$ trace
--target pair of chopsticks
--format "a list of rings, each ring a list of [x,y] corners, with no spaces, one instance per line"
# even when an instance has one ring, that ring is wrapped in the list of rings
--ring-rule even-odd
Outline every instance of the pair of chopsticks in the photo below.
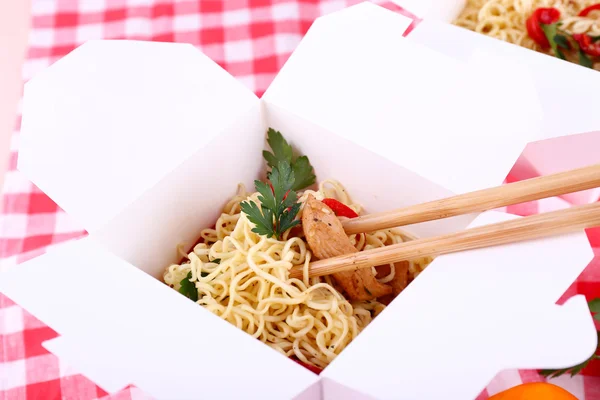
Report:
[[[600,225],[600,203],[594,203],[483,226],[464,230],[459,232],[429,238],[419,239],[407,242],[312,262],[309,266],[309,276],[322,276],[334,273],[387,264],[428,256],[434,256],[512,243],[572,232]],[[473,213],[486,211],[501,207],[600,187],[600,164],[582,168],[455,196],[386,212],[371,214],[343,222],[344,230],[349,234],[374,231]],[[290,276],[298,278],[302,276],[302,267],[293,267]]]

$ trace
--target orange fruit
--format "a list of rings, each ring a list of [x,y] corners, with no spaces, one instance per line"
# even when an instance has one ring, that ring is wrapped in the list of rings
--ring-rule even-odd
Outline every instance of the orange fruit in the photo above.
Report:
[[[534,383],[530,383],[522,384],[502,392],[496,394],[490,397],[489,400],[579,400],[569,392],[558,386],[545,382],[536,382]]]

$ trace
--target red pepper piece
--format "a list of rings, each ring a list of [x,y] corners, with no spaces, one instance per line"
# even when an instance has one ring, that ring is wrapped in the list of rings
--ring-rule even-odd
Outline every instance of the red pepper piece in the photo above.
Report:
[[[342,216],[350,218],[355,218],[359,215],[353,210],[344,204],[335,199],[331,198],[325,198],[322,202],[332,209],[336,216]]]
[[[543,48],[549,48],[550,44],[541,26],[542,23],[546,25],[556,23],[560,18],[560,11],[555,8],[537,8],[526,21],[526,26],[529,36],[538,44]]]
[[[596,10],[600,10],[600,3],[586,7],[577,15],[584,17],[588,16],[591,12]]]
[[[600,42],[594,43],[589,35],[585,34],[573,34],[572,37],[578,44],[581,50],[585,53],[591,56],[596,56],[596,57],[600,56]]]
[[[294,361],[300,365],[308,369],[312,372],[318,375],[323,371],[321,368],[307,364],[295,358],[290,358]]]
[[[560,12],[558,9],[554,8],[538,8],[540,9],[536,10],[539,14],[539,22],[543,24],[552,24],[556,22],[560,19]]]

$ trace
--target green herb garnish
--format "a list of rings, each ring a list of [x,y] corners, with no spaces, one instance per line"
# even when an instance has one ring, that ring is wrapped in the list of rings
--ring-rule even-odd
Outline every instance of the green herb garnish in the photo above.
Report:
[[[581,50],[580,49],[578,53],[579,57],[579,61],[580,65],[581,65],[588,68],[593,68],[593,61]]]
[[[560,34],[555,34],[554,39],[555,44],[556,42],[557,47],[567,50],[571,49],[571,45],[567,36]]]
[[[573,36],[561,30],[560,28],[562,24],[561,22],[550,24],[540,24],[540,26],[543,31],[550,46],[558,58],[566,60],[566,57],[563,51],[568,51],[573,50],[578,56],[578,61],[580,65],[589,68],[593,68],[593,60],[588,56],[584,50],[580,48],[579,43],[573,37]],[[589,36],[594,43],[599,38],[597,37]]]
[[[587,303],[589,307],[591,312],[596,314],[595,316],[594,314],[594,319],[600,321],[600,298],[596,298]]]
[[[198,292],[194,282],[191,281],[192,277],[192,272],[190,271],[186,277],[180,282],[181,288],[180,286],[179,292],[189,298],[195,302],[198,300]]]
[[[278,166],[273,167],[269,175],[270,184],[256,180],[255,183],[256,190],[260,193],[258,199],[260,202],[260,207],[257,203],[250,201],[245,201],[241,203],[241,209],[248,217],[249,221],[256,226],[251,230],[260,235],[271,237],[280,238],[285,231],[299,224],[301,222],[295,218],[300,209],[301,205],[298,201],[297,193],[293,189],[295,181],[294,173],[289,164],[285,161],[279,161]]]
[[[553,24],[541,24],[541,27],[550,45],[557,57],[558,57],[566,61],[566,57],[559,47],[559,42],[564,49],[568,49],[570,47],[563,47],[562,45],[569,45],[568,41],[566,37],[560,34],[558,29],[562,23],[555,23]]]
[[[313,168],[306,156],[300,156],[294,160],[292,148],[279,131],[269,128],[267,135],[267,141],[273,152],[263,151],[263,156],[272,170],[278,167],[280,162],[285,162],[290,165],[294,174],[295,180],[291,190],[298,191],[314,184],[316,180]]]

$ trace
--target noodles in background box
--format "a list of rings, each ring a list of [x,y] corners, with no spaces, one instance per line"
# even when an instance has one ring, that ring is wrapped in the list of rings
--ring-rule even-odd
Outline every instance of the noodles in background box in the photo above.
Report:
[[[590,67],[600,70],[600,62],[596,57],[596,47],[600,47],[600,42],[592,42],[600,36],[600,10],[587,12],[585,16],[578,16],[582,11],[599,3],[599,0],[467,0],[467,5],[453,24],[514,44],[551,55],[557,55],[552,46],[540,45],[540,41],[528,34],[528,20],[539,8],[554,8],[560,12],[560,24],[559,29],[569,37],[574,34],[585,34],[592,38],[590,46],[596,46],[587,53],[592,58]],[[578,44],[571,40],[571,50],[559,48],[566,56],[569,61],[579,62],[577,51]]]
[[[313,254],[305,235],[310,224],[295,218],[295,226],[282,232],[279,238],[257,233],[260,227],[251,221],[251,203],[262,206],[278,198],[279,172],[287,169],[280,164],[280,168],[273,167],[269,185],[257,181],[257,193],[248,193],[243,185],[239,185],[237,193],[225,206],[214,229],[204,229],[201,234],[201,240],[186,257],[183,263],[169,266],[164,273],[164,281],[202,306],[288,357],[294,358],[309,367],[324,368],[380,313],[391,300],[431,262],[431,257],[363,271],[376,280],[375,284],[389,289],[386,297],[374,298],[369,290],[369,283],[365,280],[363,298],[357,299],[358,293],[345,292],[343,278],[335,276],[308,278],[308,266]],[[362,207],[352,201],[341,184],[333,180],[327,180],[320,183],[317,190],[306,190],[296,193],[288,189],[281,205],[291,213],[296,203],[299,219],[307,202],[319,202],[321,210],[340,220],[360,214]],[[374,232],[347,236],[342,230],[343,240],[348,240],[356,251],[399,243],[413,238],[398,229],[387,229]],[[298,180],[306,169],[297,166],[305,161],[312,170],[307,158],[301,157],[292,162]],[[290,268],[301,265],[305,271],[302,279],[290,278]],[[270,130],[270,139],[279,137],[284,140],[278,132]],[[284,203],[291,197],[298,200]],[[315,182],[308,176],[306,183]],[[272,139],[269,144],[275,149]],[[324,224],[328,230],[331,224]],[[335,232],[325,232],[334,236]],[[264,206],[262,212],[267,215]]]

